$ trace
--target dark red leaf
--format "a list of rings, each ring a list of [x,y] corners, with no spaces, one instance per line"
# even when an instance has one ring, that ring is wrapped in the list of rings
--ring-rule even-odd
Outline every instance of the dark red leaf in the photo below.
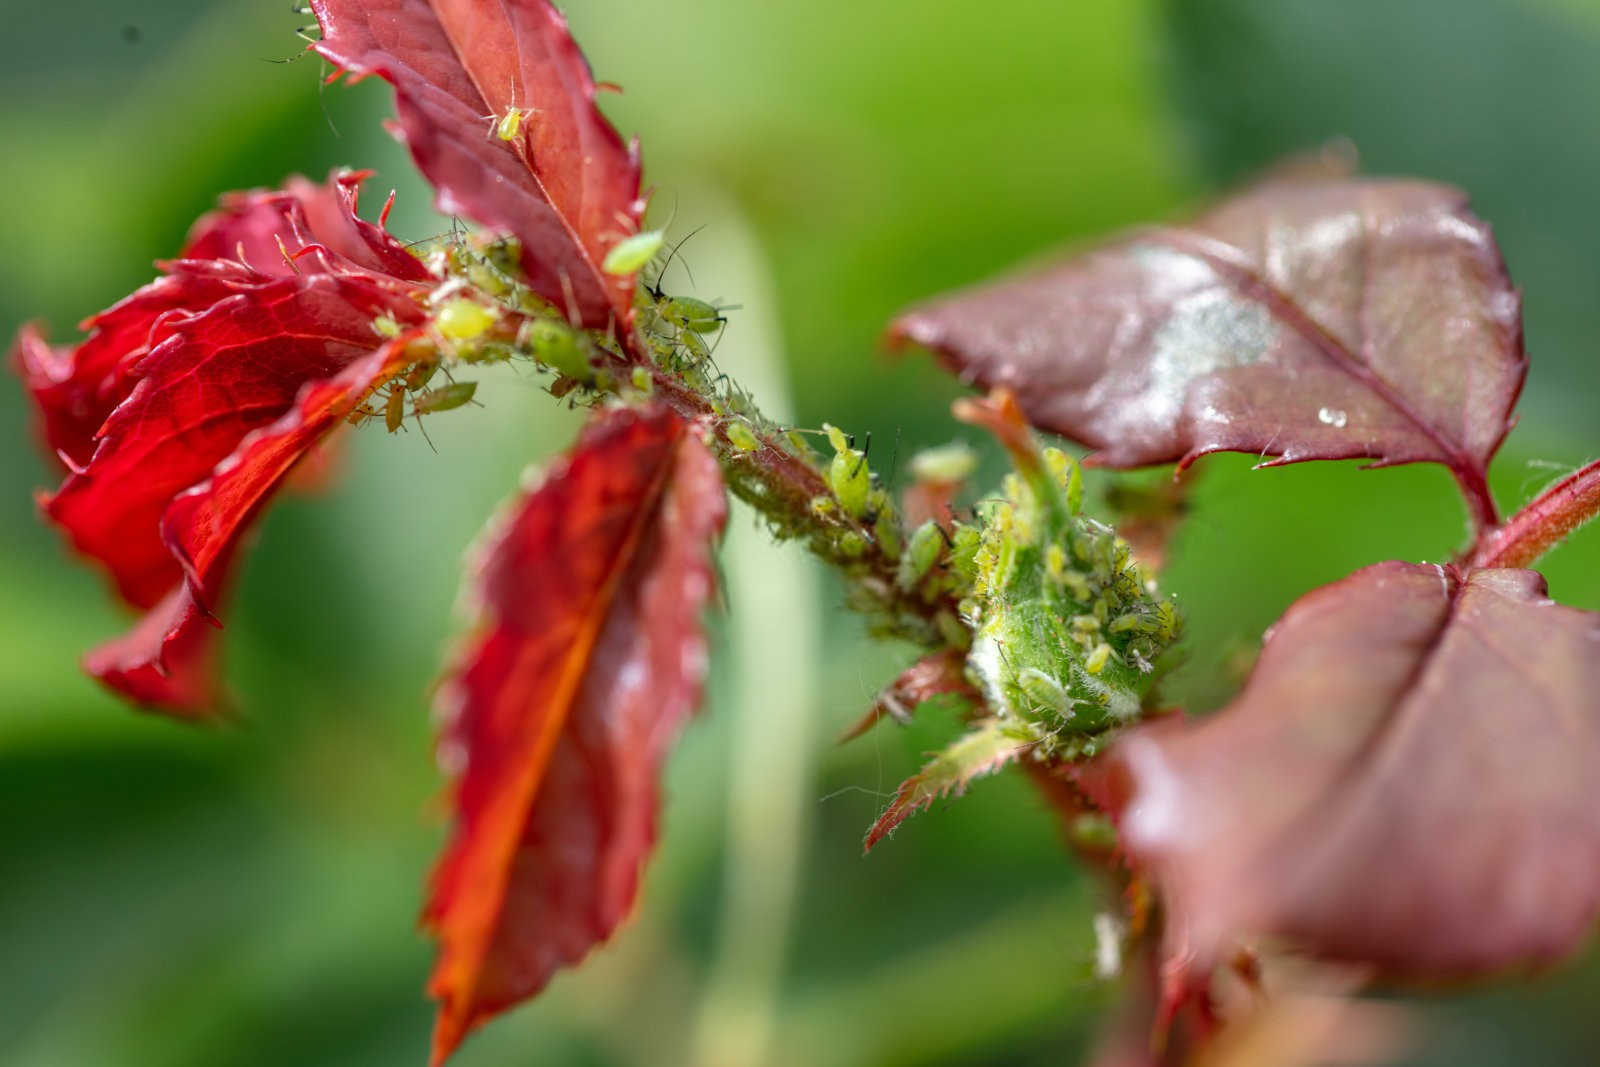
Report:
[[[596,106],[594,80],[559,11],[543,0],[311,0],[324,37],[315,50],[353,76],[379,75],[395,86],[400,135],[423,174],[435,185],[440,212],[465,215],[492,229],[510,232],[522,241],[524,266],[534,290],[591,326],[604,327],[609,319],[630,321],[633,277],[610,277],[599,268],[612,244],[636,231],[644,205],[639,194],[640,169],[636,146],[627,146]],[[489,125],[513,107],[532,112],[510,143],[495,135]]]
[[[890,339],[934,348],[962,375],[984,386],[1011,386],[1033,423],[1094,446],[1096,461],[1116,467],[1183,461],[1220,449],[1255,453],[1282,462],[1367,456],[1383,464],[1434,460],[1455,471],[1485,525],[1492,516],[1483,471],[1505,433],[1525,372],[1519,302],[1487,225],[1467,211],[1465,194],[1446,186],[1412,180],[1269,180],[1183,227],[1142,230],[1063,263],[932,302],[901,316],[891,327]]]
[[[479,562],[478,585],[484,618],[440,694],[448,719],[440,743],[440,761],[459,775],[455,788],[456,830],[435,874],[424,920],[441,942],[430,991],[441,1003],[434,1044],[436,1065],[482,1020],[538,992],[558,968],[577,962],[627,915],[656,829],[659,766],[666,748],[698,700],[707,661],[700,616],[714,587],[708,552],[726,517],[719,469],[697,436],[677,416],[660,409],[611,411],[589,425],[575,448],[502,521]]]
[[[1428,980],[1544,963],[1571,951],[1591,929],[1600,910],[1600,808],[1593,792],[1600,779],[1600,616],[1553,604],[1533,571],[1482,570],[1463,578],[1450,568],[1393,562],[1376,565],[1304,597],[1274,626],[1246,690],[1232,706],[1207,721],[1149,726],[1114,746],[1093,790],[1115,815],[1130,859],[1156,879],[1168,904],[1167,968],[1176,996],[1199,983],[1244,940],[1274,938],[1322,957],[1368,963],[1389,977]]]
[[[419,283],[430,275],[401,245],[355,215],[358,175],[338,175],[325,187],[294,179],[288,192],[239,194],[198,225],[188,252],[243,257],[242,261],[184,259],[165,265],[166,275],[88,323],[94,332],[77,349],[52,349],[35,329],[22,331],[15,360],[43,416],[43,433],[71,471],[60,489],[41,502],[80,551],[105,567],[125,601],[149,613],[132,632],[87,656],[87,669],[126,697],[187,717],[200,717],[221,703],[209,666],[214,657],[212,629],[237,540],[263,503],[295,466],[369,391],[402,364],[404,339],[382,347],[372,321],[382,314],[402,323],[420,323]]]

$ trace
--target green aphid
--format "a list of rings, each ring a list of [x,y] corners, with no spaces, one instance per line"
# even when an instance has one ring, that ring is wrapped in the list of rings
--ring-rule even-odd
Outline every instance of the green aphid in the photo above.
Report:
[[[414,414],[420,415],[440,412],[460,407],[472,400],[477,386],[477,382],[454,382],[444,386],[428,390],[414,396],[412,401]]]
[[[876,513],[873,523],[873,534],[881,552],[887,559],[894,560],[900,557],[903,547],[903,539],[899,519],[891,506],[886,505],[873,509]]]
[[[1103,642],[1096,646],[1085,659],[1084,668],[1090,675],[1100,675],[1109,661],[1113,651],[1110,645]]]
[[[962,580],[964,584],[970,585],[975,579],[977,569],[976,556],[982,543],[982,533],[975,527],[958,523],[951,534],[951,567]]]
[[[653,395],[653,378],[648,369],[642,366],[637,366],[632,369],[630,378],[633,389],[646,396]]]
[[[372,323],[374,332],[387,339],[393,339],[401,335],[403,328],[392,316],[385,314],[375,317]]]
[[[717,306],[693,297],[678,296],[672,297],[663,296],[657,300],[659,314],[668,322],[682,330],[705,334],[713,333],[728,321]]]
[[[516,139],[520,133],[523,122],[533,114],[534,109],[511,107],[503,116],[499,116],[493,123],[494,135],[503,141],[509,142]]]
[[[897,573],[897,582],[902,589],[908,591],[916,587],[929,573],[937,561],[943,546],[944,535],[935,521],[930,519],[926,521],[913,532],[899,562]]]
[[[743,453],[754,452],[762,447],[762,443],[746,422],[741,419],[735,419],[727,424],[724,428],[724,434],[729,442],[734,448]]]
[[[681,333],[679,338],[680,342],[694,360],[701,362],[709,359],[711,350],[708,344],[700,334],[691,331]]]
[[[531,321],[523,329],[522,343],[537,360],[561,374],[583,384],[590,384],[594,379],[594,370],[589,357],[590,347],[586,337],[573,328],[558,320],[545,318]]]
[[[662,249],[665,239],[663,229],[638,232],[617,242],[607,253],[602,264],[603,271],[614,276],[625,276],[637,273]]]
[[[426,387],[438,370],[440,365],[437,359],[418,363],[408,370],[405,377],[405,386],[407,390],[418,391]]]
[[[938,483],[958,483],[969,477],[976,468],[977,458],[972,449],[963,442],[956,442],[918,452],[910,461],[910,471],[915,481]]]
[[[845,514],[854,519],[862,519],[867,513],[872,488],[871,472],[864,452],[853,448],[848,437],[836,427],[825,424],[824,429],[837,452],[827,468],[826,481]]]
[[[469,341],[479,338],[493,326],[498,316],[494,311],[475,301],[464,298],[455,298],[447,301],[435,312],[434,324],[442,336],[451,341]]]
[[[865,555],[868,545],[866,538],[856,530],[844,530],[837,537],[836,544],[841,555],[851,560]]]
[[[1026,667],[1017,672],[1017,683],[1023,694],[1041,710],[1056,716],[1064,716],[1069,713],[1074,702],[1067,690],[1057,678],[1036,668]]]

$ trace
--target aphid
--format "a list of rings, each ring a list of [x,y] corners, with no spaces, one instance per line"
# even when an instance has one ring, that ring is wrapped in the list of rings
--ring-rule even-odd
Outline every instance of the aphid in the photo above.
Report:
[[[428,390],[413,397],[413,413],[417,415],[429,414],[453,409],[464,405],[472,400],[477,386],[477,382],[454,382],[444,386]]]
[[[555,319],[536,319],[524,326],[522,342],[539,361],[561,374],[584,384],[593,382],[594,372],[589,356],[587,340],[577,331]]]
[[[1058,679],[1036,668],[1026,667],[1017,672],[1017,684],[1030,701],[1043,710],[1057,714],[1065,714],[1074,703],[1067,691]]]
[[[446,301],[436,312],[433,322],[441,335],[452,341],[468,341],[480,337],[493,326],[498,316],[494,311],[474,301],[462,297]]]
[[[651,230],[633,234],[617,242],[607,253],[602,264],[602,269],[608,274],[622,276],[634,274],[644,267],[664,247],[664,230]]]
[[[516,139],[520,132],[523,121],[533,115],[535,109],[527,108],[520,108],[512,106],[504,115],[497,118],[490,116],[493,120],[492,127],[494,135],[503,141],[509,142]]]
[[[871,487],[871,473],[866,463],[865,453],[854,449],[846,444],[843,450],[837,451],[829,465],[827,473],[828,484],[843,511],[852,518],[861,519],[866,515]]]
[[[727,424],[724,428],[724,433],[729,442],[740,452],[753,452],[761,447],[761,442],[749,426],[741,419],[735,419]]]
[[[937,560],[942,548],[943,532],[937,523],[931,519],[926,521],[913,532],[905,551],[900,559],[896,582],[905,590],[913,589],[930,571]]]
[[[647,396],[653,394],[653,379],[649,371],[644,366],[635,366],[632,371],[630,377],[631,383],[634,389]]]
[[[977,460],[975,453],[964,442],[955,442],[950,444],[918,452],[910,461],[910,472],[917,482],[958,483],[969,477],[976,468]]]
[[[1111,645],[1102,642],[1095,647],[1085,660],[1084,667],[1087,672],[1092,675],[1100,674],[1108,662],[1112,653]]]
[[[397,384],[391,384],[386,400],[384,409],[386,430],[392,434],[399,430],[403,422],[405,390]]]
[[[869,543],[864,536],[855,530],[845,530],[839,534],[836,543],[840,554],[847,558],[857,558],[865,554]]]
[[[701,334],[713,333],[726,323],[726,318],[721,313],[722,309],[710,303],[691,297],[662,297],[658,295],[658,310],[661,317],[681,330],[686,330]]]
[[[418,363],[410,368],[405,377],[405,388],[412,391],[418,391],[424,388],[436,373],[440,365],[435,359],[430,361]]]

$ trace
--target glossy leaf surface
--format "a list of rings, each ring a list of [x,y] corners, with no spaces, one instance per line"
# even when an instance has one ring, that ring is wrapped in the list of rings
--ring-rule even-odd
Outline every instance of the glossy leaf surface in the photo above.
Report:
[[[1283,461],[1367,457],[1384,464],[1431,460],[1448,466],[1476,493],[1489,459],[1505,433],[1525,372],[1519,302],[1487,225],[1469,212],[1464,194],[1448,186],[1405,180],[1282,178],[1258,185],[1185,226],[1142,230],[1063,263],[929,303],[900,317],[890,338],[933,348],[964,376],[984,386],[1011,386],[1033,423],[1094,446],[1097,461],[1114,467],[1183,461],[1220,449],[1253,453]]]
[[[503,520],[477,564],[483,619],[440,694],[448,719],[438,748],[442,764],[455,771],[456,830],[435,874],[425,921],[441,942],[430,991],[441,1002],[433,1050],[437,1064],[482,1020],[538,992],[559,968],[577,962],[616,928],[632,904],[643,862],[653,844],[659,804],[657,774],[666,748],[697,702],[707,665],[700,617],[714,587],[709,553],[726,517],[720,474],[708,451],[677,416],[659,409],[619,410],[597,417],[577,444]]]
[[[378,75],[394,85],[399,119],[397,130],[423,174],[435,187],[440,212],[467,216],[490,228],[514,234],[522,243],[523,265],[536,291],[589,326],[604,327],[609,319],[629,321],[634,278],[607,276],[599,267],[612,245],[635,232],[643,209],[637,148],[626,145],[595,105],[595,82],[560,13],[544,0],[312,0],[324,37],[314,48],[351,76]],[[514,107],[530,113],[509,142],[490,130],[491,123]]]
[[[1551,603],[1538,574],[1519,570],[1482,570],[1464,578],[1451,569],[1391,562],[1373,566],[1302,598],[1272,630],[1247,688],[1233,706],[1197,724],[1167,723],[1136,732],[1111,750],[1097,791],[1114,814],[1132,862],[1153,874],[1168,903],[1167,969],[1174,986],[1193,988],[1241,942],[1273,938],[1321,956],[1369,963],[1391,978],[1440,979],[1545,963],[1571,951],[1592,928],[1600,909],[1600,809],[1593,792],[1600,775],[1600,616]]]

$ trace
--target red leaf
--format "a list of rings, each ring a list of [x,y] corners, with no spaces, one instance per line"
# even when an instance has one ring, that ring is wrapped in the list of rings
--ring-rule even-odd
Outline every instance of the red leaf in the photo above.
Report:
[[[705,643],[699,619],[713,587],[708,550],[726,518],[719,471],[705,447],[677,416],[658,408],[643,412],[621,409],[602,415],[501,525],[481,559],[478,582],[485,617],[441,694],[450,715],[440,743],[441,762],[460,771],[455,788],[456,832],[436,871],[424,920],[441,942],[429,992],[441,1001],[433,1060],[441,1063],[478,1022],[540,991],[558,968],[575,962],[610,935],[632,904],[642,863],[654,841],[658,770],[666,747],[697,702],[705,670]]]
[[[1229,450],[1278,457],[1275,463],[1368,456],[1383,464],[1434,460],[1454,470],[1486,524],[1492,517],[1483,471],[1504,435],[1525,371],[1519,302],[1487,225],[1467,211],[1465,194],[1449,187],[1414,180],[1270,180],[1183,227],[1142,230],[1064,263],[932,302],[896,319],[889,336],[933,348],[964,376],[982,385],[1013,387],[1033,423],[1095,446],[1097,461],[1114,467],[1190,461],[1207,452]]]
[[[59,490],[41,502],[81,552],[103,564],[125,600],[149,613],[131,633],[89,654],[85,667],[125,697],[191,718],[215,709],[220,696],[209,670],[214,650],[210,629],[238,538],[265,500],[306,453],[403,360],[405,338],[379,349],[372,319],[382,314],[410,324],[423,318],[415,297],[426,270],[380,229],[354,217],[357,176],[341,175],[322,188],[296,178],[287,193],[240,194],[198,225],[189,251],[259,258],[267,274],[241,262],[186,259],[165,265],[167,275],[89,322],[94,331],[78,349],[51,349],[33,329],[19,336],[15,360],[44,417],[45,436],[72,470]]]
[[[867,712],[840,735],[839,743],[855,739],[865,733],[886,715],[904,724],[910,722],[912,711],[921,704],[943,695],[958,696],[977,704],[980,700],[980,695],[965,676],[965,654],[953,648],[927,655],[908,668],[880,692]]]
[[[930,806],[935,800],[952,795],[961,796],[973,780],[997,771],[1039,742],[1039,735],[1012,726],[998,719],[988,719],[975,724],[971,731],[939,753],[920,771],[902,783],[887,808],[870,828],[864,842],[864,851],[869,851],[911,815]]]
[[[637,146],[627,146],[595,105],[596,84],[559,11],[542,0],[311,0],[324,37],[314,49],[341,69],[357,77],[376,74],[395,85],[399,135],[437,192],[437,208],[515,235],[522,243],[524,267],[533,289],[589,326],[604,327],[611,316],[623,324],[630,320],[634,279],[607,275],[599,268],[612,244],[636,231],[643,207]],[[489,122],[513,108],[531,111],[514,140],[506,142],[489,130]]]
[[[378,226],[361,219],[357,213],[360,187],[371,171],[339,171],[321,185],[297,175],[289,177],[283,190],[257,190],[224,195],[220,208],[198,219],[180,258],[192,260],[238,260],[264,274],[278,276],[311,272],[365,272],[414,281],[429,281],[432,276],[420,260]]]
[[[1537,573],[1514,570],[1479,570],[1464,579],[1448,568],[1391,562],[1372,566],[1301,599],[1271,631],[1251,681],[1233,706],[1202,723],[1157,725],[1137,732],[1112,748],[1100,788],[1132,860],[1155,876],[1169,904],[1166,950],[1174,997],[1196,986],[1243,938],[1274,937],[1323,957],[1369,963],[1391,978],[1438,979],[1548,962],[1570,951],[1590,931],[1600,910],[1600,807],[1593,796],[1600,765],[1600,616],[1550,603]]]

